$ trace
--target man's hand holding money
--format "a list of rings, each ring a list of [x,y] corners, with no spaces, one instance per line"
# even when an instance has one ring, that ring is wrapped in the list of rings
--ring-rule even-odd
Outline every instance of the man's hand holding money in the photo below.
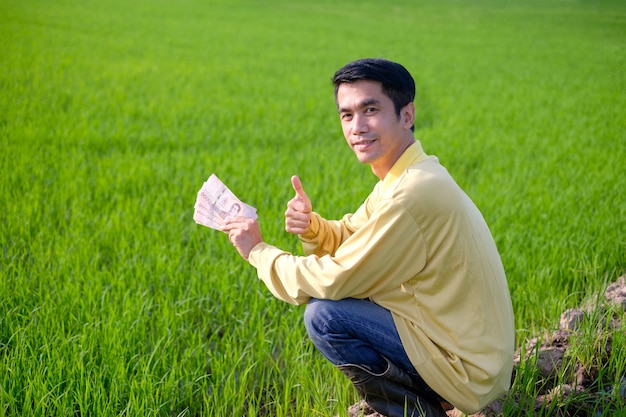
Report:
[[[241,256],[247,260],[252,249],[259,243],[263,241],[257,218],[256,209],[240,201],[213,173],[198,193],[195,207],[194,220],[199,224],[228,233],[230,242],[235,246]],[[285,231],[294,234],[302,234],[308,230],[311,223],[312,207],[310,200],[304,191],[300,179],[295,175],[290,179],[296,195],[288,202],[285,214]]]
[[[197,223],[218,230],[222,230],[226,217],[242,217],[256,219],[257,215],[255,208],[246,204],[241,201],[213,173],[199,191],[197,195],[196,203],[194,207],[194,219]]]
[[[227,217],[224,222],[225,223],[222,229],[224,232],[228,233],[230,242],[234,245],[237,250],[242,257],[247,260],[252,249],[259,243],[263,241],[257,220],[244,217]]]
[[[213,173],[199,191],[197,195],[193,220],[197,223],[210,228],[228,233],[230,242],[234,245],[242,257],[247,260],[250,252],[255,245],[262,241],[260,230],[257,220],[256,209],[242,202]]]

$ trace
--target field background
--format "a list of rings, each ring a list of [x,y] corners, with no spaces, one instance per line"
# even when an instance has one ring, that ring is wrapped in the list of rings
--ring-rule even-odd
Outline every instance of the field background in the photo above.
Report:
[[[329,78],[349,60],[368,56],[388,58],[402,63],[416,76],[417,134],[427,152],[437,156],[483,211],[501,251],[513,298],[519,342],[557,324],[560,312],[599,292],[626,269],[626,7],[623,2],[559,0],[531,1],[296,1],[0,0],[0,416],[201,416],[333,416],[356,398],[348,382],[311,347],[302,325],[302,309],[273,300],[248,264],[239,258],[224,235],[194,224],[192,216],[197,189],[214,172],[243,200],[257,207],[265,240],[300,254],[297,240],[283,232],[283,211],[292,193],[289,176],[299,174],[316,210],[331,219],[356,209],[376,182],[368,167],[359,164],[343,141]]]

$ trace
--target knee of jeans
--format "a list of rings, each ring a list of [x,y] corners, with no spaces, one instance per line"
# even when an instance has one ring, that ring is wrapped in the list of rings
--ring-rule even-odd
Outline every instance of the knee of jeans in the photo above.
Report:
[[[323,329],[325,321],[325,317],[324,310],[325,312],[324,300],[311,299],[306,306],[304,314],[304,321],[305,327],[310,338],[314,340],[322,336],[324,333]]]

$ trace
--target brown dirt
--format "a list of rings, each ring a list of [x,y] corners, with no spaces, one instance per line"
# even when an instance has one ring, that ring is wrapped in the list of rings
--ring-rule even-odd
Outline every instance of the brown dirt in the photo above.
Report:
[[[521,359],[523,354],[525,364],[532,363],[536,357],[536,370],[539,375],[538,385],[540,394],[534,399],[513,398],[510,396],[499,399],[471,417],[491,417],[502,416],[503,405],[513,402],[518,409],[525,409],[525,415],[532,416],[537,415],[541,409],[551,408],[554,416],[593,416],[598,408],[611,407],[606,401],[606,386],[610,383],[598,380],[599,370],[610,358],[612,352],[613,330],[619,329],[626,311],[626,274],[610,285],[605,292],[604,303],[593,302],[579,308],[569,309],[561,315],[559,329],[540,338],[534,338],[527,340],[524,347],[515,353],[513,380],[517,372],[529,372],[520,368]],[[578,362],[569,371],[562,368],[567,362],[570,341],[579,336],[580,327],[584,320],[597,320],[596,328],[601,330],[598,334],[594,357],[586,366]],[[622,397],[626,403],[626,374],[618,388]],[[448,411],[448,417],[458,417],[465,416],[458,409]],[[557,377],[565,372],[570,372],[567,378],[560,378],[561,382],[565,379],[572,382],[566,384],[560,383]],[[609,303],[615,306],[617,313],[611,315],[606,314]]]

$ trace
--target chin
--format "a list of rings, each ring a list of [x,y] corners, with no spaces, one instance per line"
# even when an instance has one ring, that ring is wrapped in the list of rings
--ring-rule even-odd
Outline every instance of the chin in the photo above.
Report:
[[[365,164],[370,164],[374,162],[377,158],[373,155],[367,153],[363,153],[355,152],[355,154],[359,162]]]

